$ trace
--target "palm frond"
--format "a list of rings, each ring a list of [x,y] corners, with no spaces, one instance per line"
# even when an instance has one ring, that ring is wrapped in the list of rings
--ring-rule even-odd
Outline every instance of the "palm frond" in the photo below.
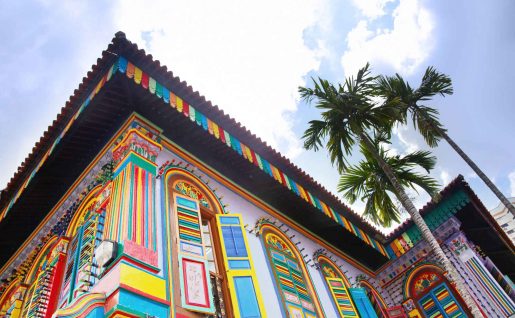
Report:
[[[317,152],[322,145],[323,140],[327,134],[328,131],[326,122],[318,120],[311,120],[309,123],[309,127],[304,133],[302,137],[304,141],[304,148],[309,150],[310,149],[316,150]]]
[[[410,115],[415,129],[418,130],[426,142],[431,147],[436,147],[441,138],[441,131],[445,131],[442,125],[439,121],[437,109],[419,104],[429,100],[436,95],[446,96],[453,94],[452,82],[449,76],[437,71],[434,67],[430,66],[426,70],[422,78],[420,86],[414,90],[398,73],[393,76],[380,76],[375,79],[374,84],[374,96],[383,97],[387,102],[397,98],[399,99],[398,105],[399,118],[399,122],[406,124]]]
[[[424,169],[428,174],[433,169],[436,163],[436,157],[432,156],[430,151],[416,151],[406,155],[402,157],[399,156],[396,160],[400,166],[408,167],[412,167],[419,166]]]
[[[365,144],[361,142],[360,149],[364,156],[363,160],[354,165],[349,166],[345,172],[340,177],[337,189],[351,204],[359,199],[366,203],[364,216],[376,224],[383,226],[388,226],[400,220],[400,211],[392,200],[396,192],[388,177]],[[390,167],[397,178],[401,186],[418,191],[417,185],[433,197],[437,194],[439,186],[435,179],[414,170],[418,167],[422,168],[428,172],[433,169],[436,163],[436,158],[427,151],[417,151],[403,156],[397,155],[391,155],[381,145],[381,140],[386,136],[378,131],[370,141],[374,145],[377,152]]]
[[[332,164],[336,166],[340,173],[348,168],[347,157],[351,155],[353,148],[361,134],[370,130],[385,131],[390,131],[398,115],[397,105],[401,100],[393,99],[387,103],[379,104],[372,100],[375,77],[371,75],[369,64],[359,70],[356,77],[348,77],[343,84],[334,85],[322,78],[312,78],[313,88],[299,87],[300,97],[321,110],[320,119],[310,122],[308,128],[303,135],[305,149],[319,150],[325,143]]]
[[[453,90],[452,81],[450,77],[444,74],[437,71],[435,67],[429,66],[426,70],[420,84],[419,88],[415,90],[414,95],[417,97],[417,101],[423,101],[428,100],[432,97],[436,95],[441,95],[443,98],[446,95],[453,95]]]
[[[389,195],[385,192],[378,192],[371,192],[365,205],[365,209],[363,215],[374,223],[386,227],[390,227],[393,222],[400,223],[400,212],[397,207],[394,203]]]
[[[398,178],[403,180],[406,184],[408,186],[414,190],[418,193],[418,191],[415,185],[419,186],[421,188],[433,198],[439,191],[440,184],[434,179],[426,175],[422,175],[422,174],[411,171],[404,171],[397,174]]]
[[[439,131],[446,131],[443,126],[439,121],[438,117],[439,113],[436,109],[429,107],[417,105],[410,107],[413,125],[416,130],[418,130],[426,142],[430,147],[435,147],[441,139],[442,135]]]

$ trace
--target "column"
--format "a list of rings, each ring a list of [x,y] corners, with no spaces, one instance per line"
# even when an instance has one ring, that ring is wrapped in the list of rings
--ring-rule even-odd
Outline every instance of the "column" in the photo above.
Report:
[[[463,264],[461,268],[460,273],[467,282],[473,282],[479,288],[483,290],[481,298],[475,300],[484,306],[489,307],[495,311],[500,317],[506,317],[515,313],[515,304],[499,285],[497,281],[492,276],[478,256],[470,247],[467,239],[463,233],[459,232],[449,238],[445,243],[449,248],[459,262]]]

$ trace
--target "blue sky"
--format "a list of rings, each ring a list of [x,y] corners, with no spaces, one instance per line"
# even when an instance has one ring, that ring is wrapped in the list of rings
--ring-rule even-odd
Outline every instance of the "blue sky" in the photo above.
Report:
[[[226,0],[217,2],[183,1],[64,1],[43,0],[39,1],[2,1],[0,13],[2,47],[0,51],[0,145],[3,150],[0,154],[0,188],[5,185],[84,76],[118,30],[123,30],[128,37],[207,97],[334,192],[338,177],[324,152],[316,153],[303,151],[300,137],[309,120],[317,116],[316,110],[298,100],[297,87],[308,83],[311,76],[320,76],[336,82],[353,73],[367,61],[371,62],[375,72],[390,74],[398,72],[415,85],[427,66],[432,65],[453,78],[455,94],[444,99],[438,97],[430,104],[440,110],[442,121],[451,135],[508,196],[515,196],[515,149],[512,145],[515,129],[512,122],[515,114],[512,96],[515,42],[514,21],[515,5],[513,1],[478,2],[468,1],[400,1],[380,0],[262,1],[250,3]],[[497,200],[446,143],[432,151],[438,158],[438,165],[432,174],[443,185],[462,173],[489,209],[497,206]],[[425,148],[421,139],[409,128],[398,128],[392,150],[400,153]],[[415,196],[419,208],[427,199],[427,195]],[[363,204],[359,203],[351,207],[361,213]]]

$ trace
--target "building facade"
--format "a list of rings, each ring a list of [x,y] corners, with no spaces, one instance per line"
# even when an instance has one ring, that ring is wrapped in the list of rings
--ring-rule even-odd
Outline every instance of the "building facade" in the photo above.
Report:
[[[0,197],[0,317],[278,317],[301,318],[326,317],[465,317],[470,314],[460,296],[414,225],[407,221],[387,237],[378,232],[306,174],[230,118],[131,42],[120,32],[113,40],[12,179]],[[425,205],[421,212],[454,265],[463,278],[485,317],[509,317],[515,313],[515,294],[510,282],[515,274],[514,246],[461,176],[441,191],[442,201]]]
[[[515,218],[502,203],[495,208],[489,211],[498,223],[506,234],[508,235],[512,242],[515,242]],[[515,204],[515,198],[510,198],[509,201],[513,204]]]

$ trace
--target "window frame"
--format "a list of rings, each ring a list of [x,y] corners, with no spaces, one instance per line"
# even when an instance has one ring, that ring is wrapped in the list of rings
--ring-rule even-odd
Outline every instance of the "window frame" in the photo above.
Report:
[[[324,312],[312,281],[312,278],[300,253],[296,247],[284,233],[274,226],[267,224],[263,224],[260,229],[261,238],[266,254],[267,262],[272,273],[274,286],[278,294],[277,296],[280,301],[283,313],[288,317],[293,318],[290,313],[290,308],[285,300],[283,291],[279,283],[280,281],[277,275],[272,258],[271,252],[266,241],[266,237],[269,235],[277,235],[287,246],[295,256],[300,267],[300,271],[303,275],[303,279],[305,280],[306,286],[314,306],[315,315],[320,318],[325,316]],[[304,317],[311,317],[309,314]]]
[[[169,222],[166,226],[171,230],[169,238],[172,244],[171,253],[168,257],[172,259],[169,276],[171,286],[173,310],[176,314],[188,315],[188,317],[203,318],[208,315],[204,313],[198,313],[181,306],[181,294],[179,266],[178,235],[178,227],[176,211],[176,196],[182,196],[196,201],[199,207],[201,232],[203,236],[202,226],[202,222],[207,219],[211,238],[211,242],[217,272],[214,273],[207,268],[210,278],[212,274],[222,280],[222,292],[226,317],[233,317],[232,305],[228,283],[228,279],[222,253],[221,239],[217,230],[218,227],[216,219],[216,214],[222,214],[223,209],[219,203],[213,199],[213,194],[206,191],[200,183],[189,176],[182,173],[173,174],[173,172],[165,178],[165,188],[167,200],[166,204],[168,209],[166,213],[170,215]],[[198,199],[192,198],[175,189],[175,185],[179,182],[185,182],[197,188],[204,196],[207,200],[211,209],[204,206]],[[210,279],[207,286],[212,287]]]

